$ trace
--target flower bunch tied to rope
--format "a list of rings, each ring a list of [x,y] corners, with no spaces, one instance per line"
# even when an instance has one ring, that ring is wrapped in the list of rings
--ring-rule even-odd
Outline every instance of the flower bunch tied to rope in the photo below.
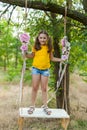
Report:
[[[67,36],[63,36],[65,37],[61,40],[62,50],[62,54],[61,58],[62,60],[66,60],[67,61],[69,56],[70,46],[70,44],[67,39]]]
[[[30,39],[30,38],[29,34],[25,33],[23,33],[19,35],[19,38],[22,44],[22,46],[20,48],[22,52],[23,56],[28,50],[28,46]]]

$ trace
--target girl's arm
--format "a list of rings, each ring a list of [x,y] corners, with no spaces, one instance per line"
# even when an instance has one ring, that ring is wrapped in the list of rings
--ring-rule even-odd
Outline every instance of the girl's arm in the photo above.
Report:
[[[56,62],[62,62],[65,61],[60,58],[54,57],[52,52],[51,51],[50,56],[51,61]]]
[[[33,58],[35,56],[34,52],[29,53],[25,52],[25,57],[28,58]]]

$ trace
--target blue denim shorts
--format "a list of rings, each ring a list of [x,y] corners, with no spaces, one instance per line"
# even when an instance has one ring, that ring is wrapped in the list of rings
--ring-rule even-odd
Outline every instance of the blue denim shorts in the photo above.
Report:
[[[39,74],[45,76],[49,76],[50,75],[49,70],[50,69],[46,69],[44,70],[38,69],[34,67],[32,67],[32,74]]]

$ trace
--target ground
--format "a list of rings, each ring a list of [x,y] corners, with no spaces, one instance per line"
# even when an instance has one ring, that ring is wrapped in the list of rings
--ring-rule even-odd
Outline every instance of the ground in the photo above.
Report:
[[[85,82],[84,82],[83,78],[78,75],[74,74],[71,76],[70,85],[70,99],[71,109],[72,115],[73,113],[76,117],[77,118],[83,119],[87,120],[87,83]]]
[[[0,130],[18,130],[18,120],[19,114],[18,112],[20,104],[19,103],[19,93],[20,89],[19,88],[19,84],[15,85],[10,83],[11,84],[4,83],[0,83]],[[71,117],[71,121],[70,125],[69,130],[82,130],[83,129],[77,128],[77,124],[76,124],[75,120],[82,120],[87,121],[87,83],[83,81],[82,77],[81,77],[77,74],[72,74],[70,77],[70,99]],[[59,129],[63,130],[58,126],[58,121],[56,118],[55,120],[51,119],[50,120],[46,119],[25,119],[24,125],[24,129],[22,130],[61,130]],[[23,91],[24,91],[23,97],[23,101],[22,105],[28,107],[30,103],[30,97],[31,87],[27,86],[25,86]],[[38,99],[37,105],[40,106],[41,99],[40,97],[41,95],[40,90],[38,96],[37,101]],[[87,130],[87,125],[85,129],[84,127],[84,130]],[[74,128],[75,126],[75,129]]]

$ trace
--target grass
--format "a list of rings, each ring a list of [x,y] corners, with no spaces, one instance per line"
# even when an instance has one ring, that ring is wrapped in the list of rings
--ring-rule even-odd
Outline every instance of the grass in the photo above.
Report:
[[[2,71],[0,71],[0,90],[0,130],[18,130],[18,120],[19,114],[18,116],[19,104],[19,82],[17,86],[17,84],[9,84],[8,82],[6,83],[5,79],[6,73],[5,73]],[[24,129],[22,130],[63,130],[61,126],[60,125],[60,121],[57,119],[47,119],[29,118],[25,118],[24,125]],[[80,109],[78,109],[78,111],[75,109],[71,109],[71,115],[70,124],[68,128],[68,130],[87,130],[87,117],[86,119],[87,109],[84,113],[84,111],[80,111]],[[27,86],[24,87],[23,105],[24,106],[28,107],[30,105],[30,101],[31,87]],[[78,76],[75,77],[76,81],[76,84],[75,83],[72,75],[71,84],[72,88],[73,86],[77,89],[79,88],[74,86],[77,85],[76,86],[78,85],[79,87],[79,80],[80,82],[80,86],[82,81],[81,80],[80,81]],[[41,106],[41,100],[40,95],[41,97],[41,92],[39,91],[38,95],[39,95],[37,99],[37,105],[40,106]],[[74,96],[73,90],[72,89],[73,96],[71,95],[70,94],[70,98],[72,98],[72,102],[74,99],[76,102],[77,98],[75,97],[76,96],[79,96],[75,94],[75,96]],[[81,88],[81,94],[84,92],[83,95],[85,95],[85,92],[83,91],[82,90],[83,87],[82,87],[78,89],[80,90]],[[52,100],[52,102],[49,104],[51,107],[51,103],[55,106],[55,101]],[[71,102],[71,108],[73,108],[73,104]],[[81,96],[83,99],[84,101],[84,96]],[[81,106],[78,107],[81,108]],[[85,86],[85,84],[83,85]],[[83,115],[83,119],[82,117]],[[85,115],[85,119],[84,117]]]
[[[69,127],[69,129],[67,130],[87,130],[87,121],[85,120],[77,119],[79,120],[71,120]]]

